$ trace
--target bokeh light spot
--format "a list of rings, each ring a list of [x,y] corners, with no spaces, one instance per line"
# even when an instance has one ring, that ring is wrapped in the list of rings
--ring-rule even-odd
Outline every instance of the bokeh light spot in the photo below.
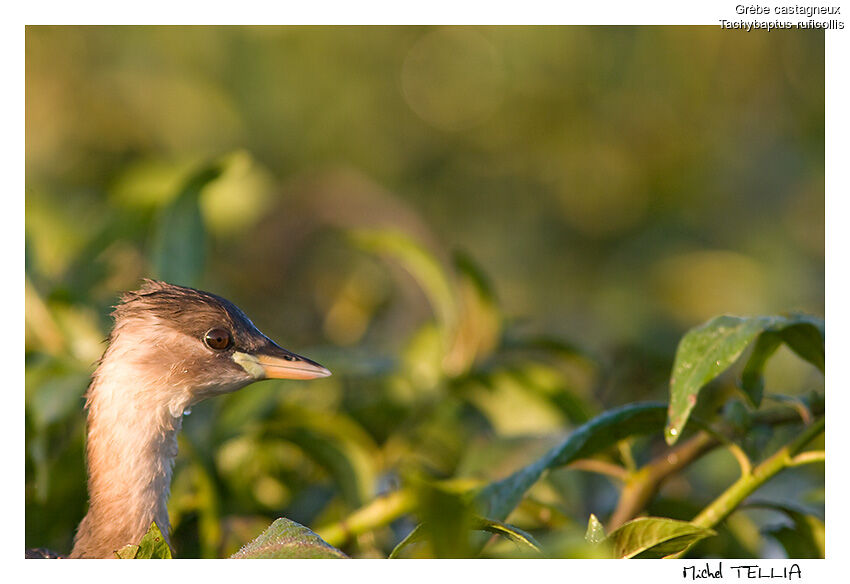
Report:
[[[418,41],[406,56],[402,70],[401,79],[404,96],[411,109],[421,118],[439,129],[451,131],[467,128],[481,122],[494,113],[502,101],[504,72],[502,62],[495,47],[479,33],[466,28],[448,28],[430,32]]]

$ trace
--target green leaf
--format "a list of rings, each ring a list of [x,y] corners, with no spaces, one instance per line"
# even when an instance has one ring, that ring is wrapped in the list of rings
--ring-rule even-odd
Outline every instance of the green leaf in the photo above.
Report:
[[[388,559],[396,559],[400,557],[400,552],[409,545],[423,539],[425,530],[424,529],[423,524],[420,523],[404,538],[394,548],[388,557]]]
[[[803,506],[790,503],[759,502],[748,503],[747,507],[758,507],[771,509],[784,513],[793,521],[793,527],[785,525],[775,526],[764,529],[764,534],[775,538],[783,546],[789,559],[825,558],[825,526],[823,521]]]
[[[696,328],[690,330],[681,340],[678,347],[670,383],[670,404],[669,419],[665,432],[668,445],[676,442],[697,400],[697,394],[706,384],[718,376],[736,361],[750,343],[772,323],[768,317],[754,318],[743,318],[731,316],[719,316]]]
[[[688,522],[656,517],[643,517],[626,523],[610,534],[609,539],[614,543],[614,553],[616,558],[663,558],[681,553],[698,541],[716,534],[713,530],[697,526]]]
[[[152,522],[151,526],[139,544],[139,549],[136,555],[136,559],[172,559],[171,551],[163,535],[155,522]]]
[[[119,559],[135,559],[139,549],[138,545],[129,544],[114,552]]]
[[[603,413],[575,430],[563,443],[547,452],[544,456],[506,478],[488,485],[479,492],[476,499],[481,515],[500,520],[505,519],[521,500],[526,492],[547,470],[568,464],[573,461],[599,452],[615,444],[625,437],[656,432],[662,428],[666,409],[662,404],[652,403],[640,403],[629,405]]]
[[[583,349],[574,343],[555,337],[547,335],[536,335],[521,337],[507,335],[504,341],[503,349],[508,350],[537,352],[555,357],[567,361],[578,361],[592,364],[596,361]]]
[[[374,497],[376,447],[367,432],[356,422],[345,414],[312,411],[294,407],[286,419],[272,420],[264,426],[264,436],[284,439],[299,447],[304,453],[329,473],[347,506],[357,508]]]
[[[777,540],[783,547],[789,559],[824,559],[823,541],[825,528],[823,522],[812,516],[805,516],[806,521],[802,524],[797,522],[791,527],[785,525],[766,528],[763,533]]]
[[[819,369],[822,373],[825,372],[825,334],[823,321],[815,318],[800,315],[795,318],[802,322],[788,326],[781,331],[782,339],[790,349]]]
[[[230,557],[236,559],[284,559],[307,558],[324,559],[343,558],[347,557],[344,553],[330,545],[309,529],[297,523],[285,518],[280,518],[275,521],[258,537]]]
[[[427,540],[429,547],[429,555],[439,558],[467,558],[475,555],[471,545],[470,533],[476,529],[477,519],[472,500],[472,493],[463,484],[437,483],[424,476],[410,475],[408,479],[414,491],[417,502],[416,514],[420,520],[422,526],[420,539]]]
[[[458,376],[468,371],[475,362],[479,362],[491,354],[497,346],[501,334],[502,318],[492,286],[486,276],[470,257],[457,252],[454,257],[454,266],[458,277],[457,284],[458,295],[461,308],[453,341],[444,363],[446,371],[453,376]]]
[[[585,536],[586,541],[591,544],[598,544],[604,541],[607,537],[604,527],[594,514],[591,514],[588,521],[588,525]]]
[[[223,170],[220,164],[214,164],[203,169],[187,180],[178,196],[163,210],[156,223],[151,253],[151,259],[156,277],[163,280],[188,285],[197,285],[203,272],[206,253],[206,233],[200,208],[199,197],[204,187],[219,177]]]
[[[697,400],[700,390],[734,363],[751,343],[762,333],[776,333],[800,356],[818,366],[822,367],[823,328],[822,321],[805,315],[779,316],[739,317],[724,315],[715,318],[700,326],[690,330],[681,340],[678,347],[670,383],[670,401],[667,425],[665,431],[666,441],[671,445],[677,441]],[[776,348],[773,340],[764,340],[754,353],[754,360],[746,369],[747,376],[748,398],[755,402],[760,398],[759,380],[764,363]]]
[[[171,551],[162,533],[155,522],[152,522],[151,526],[138,545],[127,545],[115,551],[116,556],[121,559],[172,559]]]
[[[478,517],[475,517],[471,526],[472,529],[494,533],[505,537],[516,543],[530,548],[537,552],[540,552],[540,544],[528,533],[516,527],[500,521]],[[402,550],[410,545],[426,538],[429,530],[427,523],[420,523],[394,548],[388,557],[390,559],[398,559]]]
[[[467,558],[475,556],[480,540],[486,541],[489,537],[479,532],[488,532],[498,534],[539,553],[539,545],[531,535],[516,527],[507,524],[498,519],[486,518],[474,513],[473,492],[466,486],[456,483],[437,483],[412,475],[410,478],[417,502],[416,514],[420,519],[420,523],[393,551],[390,557],[396,558],[405,547],[417,541],[426,540],[429,546],[429,555],[442,558]]]
[[[540,553],[540,545],[530,534],[516,527],[497,520],[482,518],[476,518],[474,528],[504,536],[515,543],[528,547]]]
[[[385,230],[357,230],[351,232],[352,240],[363,250],[393,259],[399,262],[403,268],[411,274],[423,290],[431,305],[447,341],[457,322],[457,307],[453,287],[443,267],[433,254],[407,235],[400,232]]]
[[[744,435],[752,426],[752,416],[749,409],[745,406],[741,400],[735,399],[731,399],[724,404],[723,414],[723,418],[735,432],[740,435]]]
[[[751,405],[755,407],[760,406],[764,391],[764,381],[763,372],[766,362],[783,342],[780,335],[768,332],[760,335],[757,340],[742,373],[741,386]]]
[[[340,490],[343,499],[349,507],[356,508],[365,503],[371,496],[371,487],[374,481],[374,474],[371,466],[372,462],[367,453],[362,450],[356,442],[346,441],[344,437],[330,436],[314,428],[306,427],[294,427],[287,431],[283,431],[278,434],[299,447],[313,460],[327,470]]]

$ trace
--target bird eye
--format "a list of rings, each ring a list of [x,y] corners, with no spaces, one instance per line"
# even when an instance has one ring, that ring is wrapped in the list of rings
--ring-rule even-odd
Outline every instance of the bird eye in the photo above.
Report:
[[[221,328],[213,328],[206,333],[203,338],[204,342],[209,348],[220,351],[228,348],[231,344],[232,339],[229,331]]]

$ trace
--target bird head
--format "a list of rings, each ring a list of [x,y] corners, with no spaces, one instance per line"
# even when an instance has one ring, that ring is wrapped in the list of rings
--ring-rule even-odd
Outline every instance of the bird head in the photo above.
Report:
[[[124,294],[114,311],[115,325],[110,336],[110,345],[101,362],[97,375],[110,375],[121,369],[124,378],[132,375],[136,386],[146,388],[148,402],[167,404],[173,415],[177,416],[194,403],[213,396],[231,392],[261,379],[310,379],[329,376],[330,372],[318,363],[282,348],[259,331],[242,310],[224,298],[203,291],[146,279],[141,289]]]

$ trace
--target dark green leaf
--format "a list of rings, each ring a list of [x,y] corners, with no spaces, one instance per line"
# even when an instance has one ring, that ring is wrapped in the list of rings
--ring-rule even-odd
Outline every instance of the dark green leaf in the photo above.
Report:
[[[774,427],[769,424],[757,424],[748,428],[741,441],[741,445],[746,455],[752,460],[758,460],[764,457],[765,451],[769,444],[775,433]]]
[[[764,530],[764,534],[774,538],[782,545],[789,559],[821,559],[825,557],[823,545],[824,533],[824,523],[811,516],[806,516],[806,522],[802,524],[795,522],[794,527],[780,526],[769,527]]]
[[[151,254],[152,263],[156,277],[163,280],[188,285],[197,285],[203,272],[206,252],[206,232],[200,210],[199,197],[204,187],[222,174],[221,165],[213,165],[200,171],[188,180],[175,200],[163,210],[157,221]]]
[[[789,559],[825,558],[825,526],[823,521],[803,506],[788,502],[780,503],[759,501],[747,504],[747,507],[758,507],[772,509],[783,513],[793,521],[793,528],[785,525],[769,527],[764,530],[765,535],[771,536],[778,540],[784,548]]]
[[[476,501],[480,508],[481,515],[502,520],[514,509],[529,488],[549,469],[565,465],[577,459],[589,456],[609,447],[627,436],[647,434],[658,431],[662,428],[665,414],[665,406],[655,403],[637,403],[606,412],[574,430],[562,444],[552,449],[539,459],[504,479],[490,484],[479,492]]]
[[[520,545],[528,547],[538,552],[540,551],[540,544],[528,533],[516,527],[503,522],[484,518],[475,518],[471,524],[471,528],[476,530],[485,531],[503,536]],[[391,552],[388,559],[395,559],[399,557],[402,550],[410,545],[426,538],[429,530],[427,524],[421,523],[414,528]]]
[[[230,557],[236,559],[274,559],[319,558],[330,559],[337,558],[347,558],[345,554],[327,543],[309,529],[297,523],[285,518],[279,518],[268,527],[265,532]]]
[[[577,345],[556,337],[544,335],[517,338],[509,336],[505,339],[503,348],[507,350],[537,352],[567,361],[579,361],[593,363],[594,359],[581,348]]]
[[[470,544],[470,533],[476,529],[477,520],[471,500],[471,494],[468,489],[450,484],[433,482],[427,478],[411,475],[409,479],[418,503],[416,513],[422,524],[422,533],[430,548],[430,555],[440,558],[466,558],[474,556],[474,552]]]
[[[775,333],[764,333],[759,336],[752,352],[743,370],[741,382],[742,388],[751,405],[759,408],[763,396],[764,388],[763,372],[766,362],[780,346],[782,341],[781,336]]]
[[[713,530],[696,526],[688,522],[656,517],[645,517],[633,520],[623,525],[609,535],[609,539],[614,543],[614,553],[616,558],[631,558],[635,557],[650,558],[662,558],[677,554],[687,549],[697,541],[716,534]]]
[[[823,373],[825,369],[825,347],[824,343],[825,337],[823,321],[805,316],[800,316],[796,318],[805,322],[786,327],[781,332],[783,341],[796,353],[802,358],[811,363]]]
[[[308,456],[327,470],[340,490],[343,498],[350,507],[355,508],[363,504],[370,496],[369,490],[373,477],[368,459],[360,454],[356,449],[356,443],[341,440],[310,428],[298,427],[286,431],[280,432],[280,436],[299,446]]]
[[[818,365],[819,351],[816,347],[818,337],[823,341],[821,321],[804,315],[784,316],[737,317],[724,315],[713,319],[704,324],[689,331],[681,340],[678,347],[670,383],[670,399],[668,421],[665,431],[666,441],[671,445],[677,441],[697,401],[697,397],[701,389],[731,366],[758,336],[765,332],[778,333],[787,343],[786,332],[794,344],[789,346],[802,357]],[[758,382],[764,362],[771,352],[773,341],[768,340],[760,347],[755,355],[755,361],[748,369],[749,398],[753,399],[759,396]],[[788,333],[789,328],[804,327],[807,331],[797,330]]]
[[[752,417],[750,412],[743,402],[736,399],[726,401],[723,411],[723,418],[736,433],[742,435],[752,427]]]
[[[343,414],[320,413],[298,408],[291,411],[288,418],[269,422],[264,428],[264,435],[276,438],[282,438],[298,446],[304,453],[327,471],[333,479],[347,505],[355,509],[372,498],[375,481],[374,454],[375,447],[367,433],[354,420]]]

